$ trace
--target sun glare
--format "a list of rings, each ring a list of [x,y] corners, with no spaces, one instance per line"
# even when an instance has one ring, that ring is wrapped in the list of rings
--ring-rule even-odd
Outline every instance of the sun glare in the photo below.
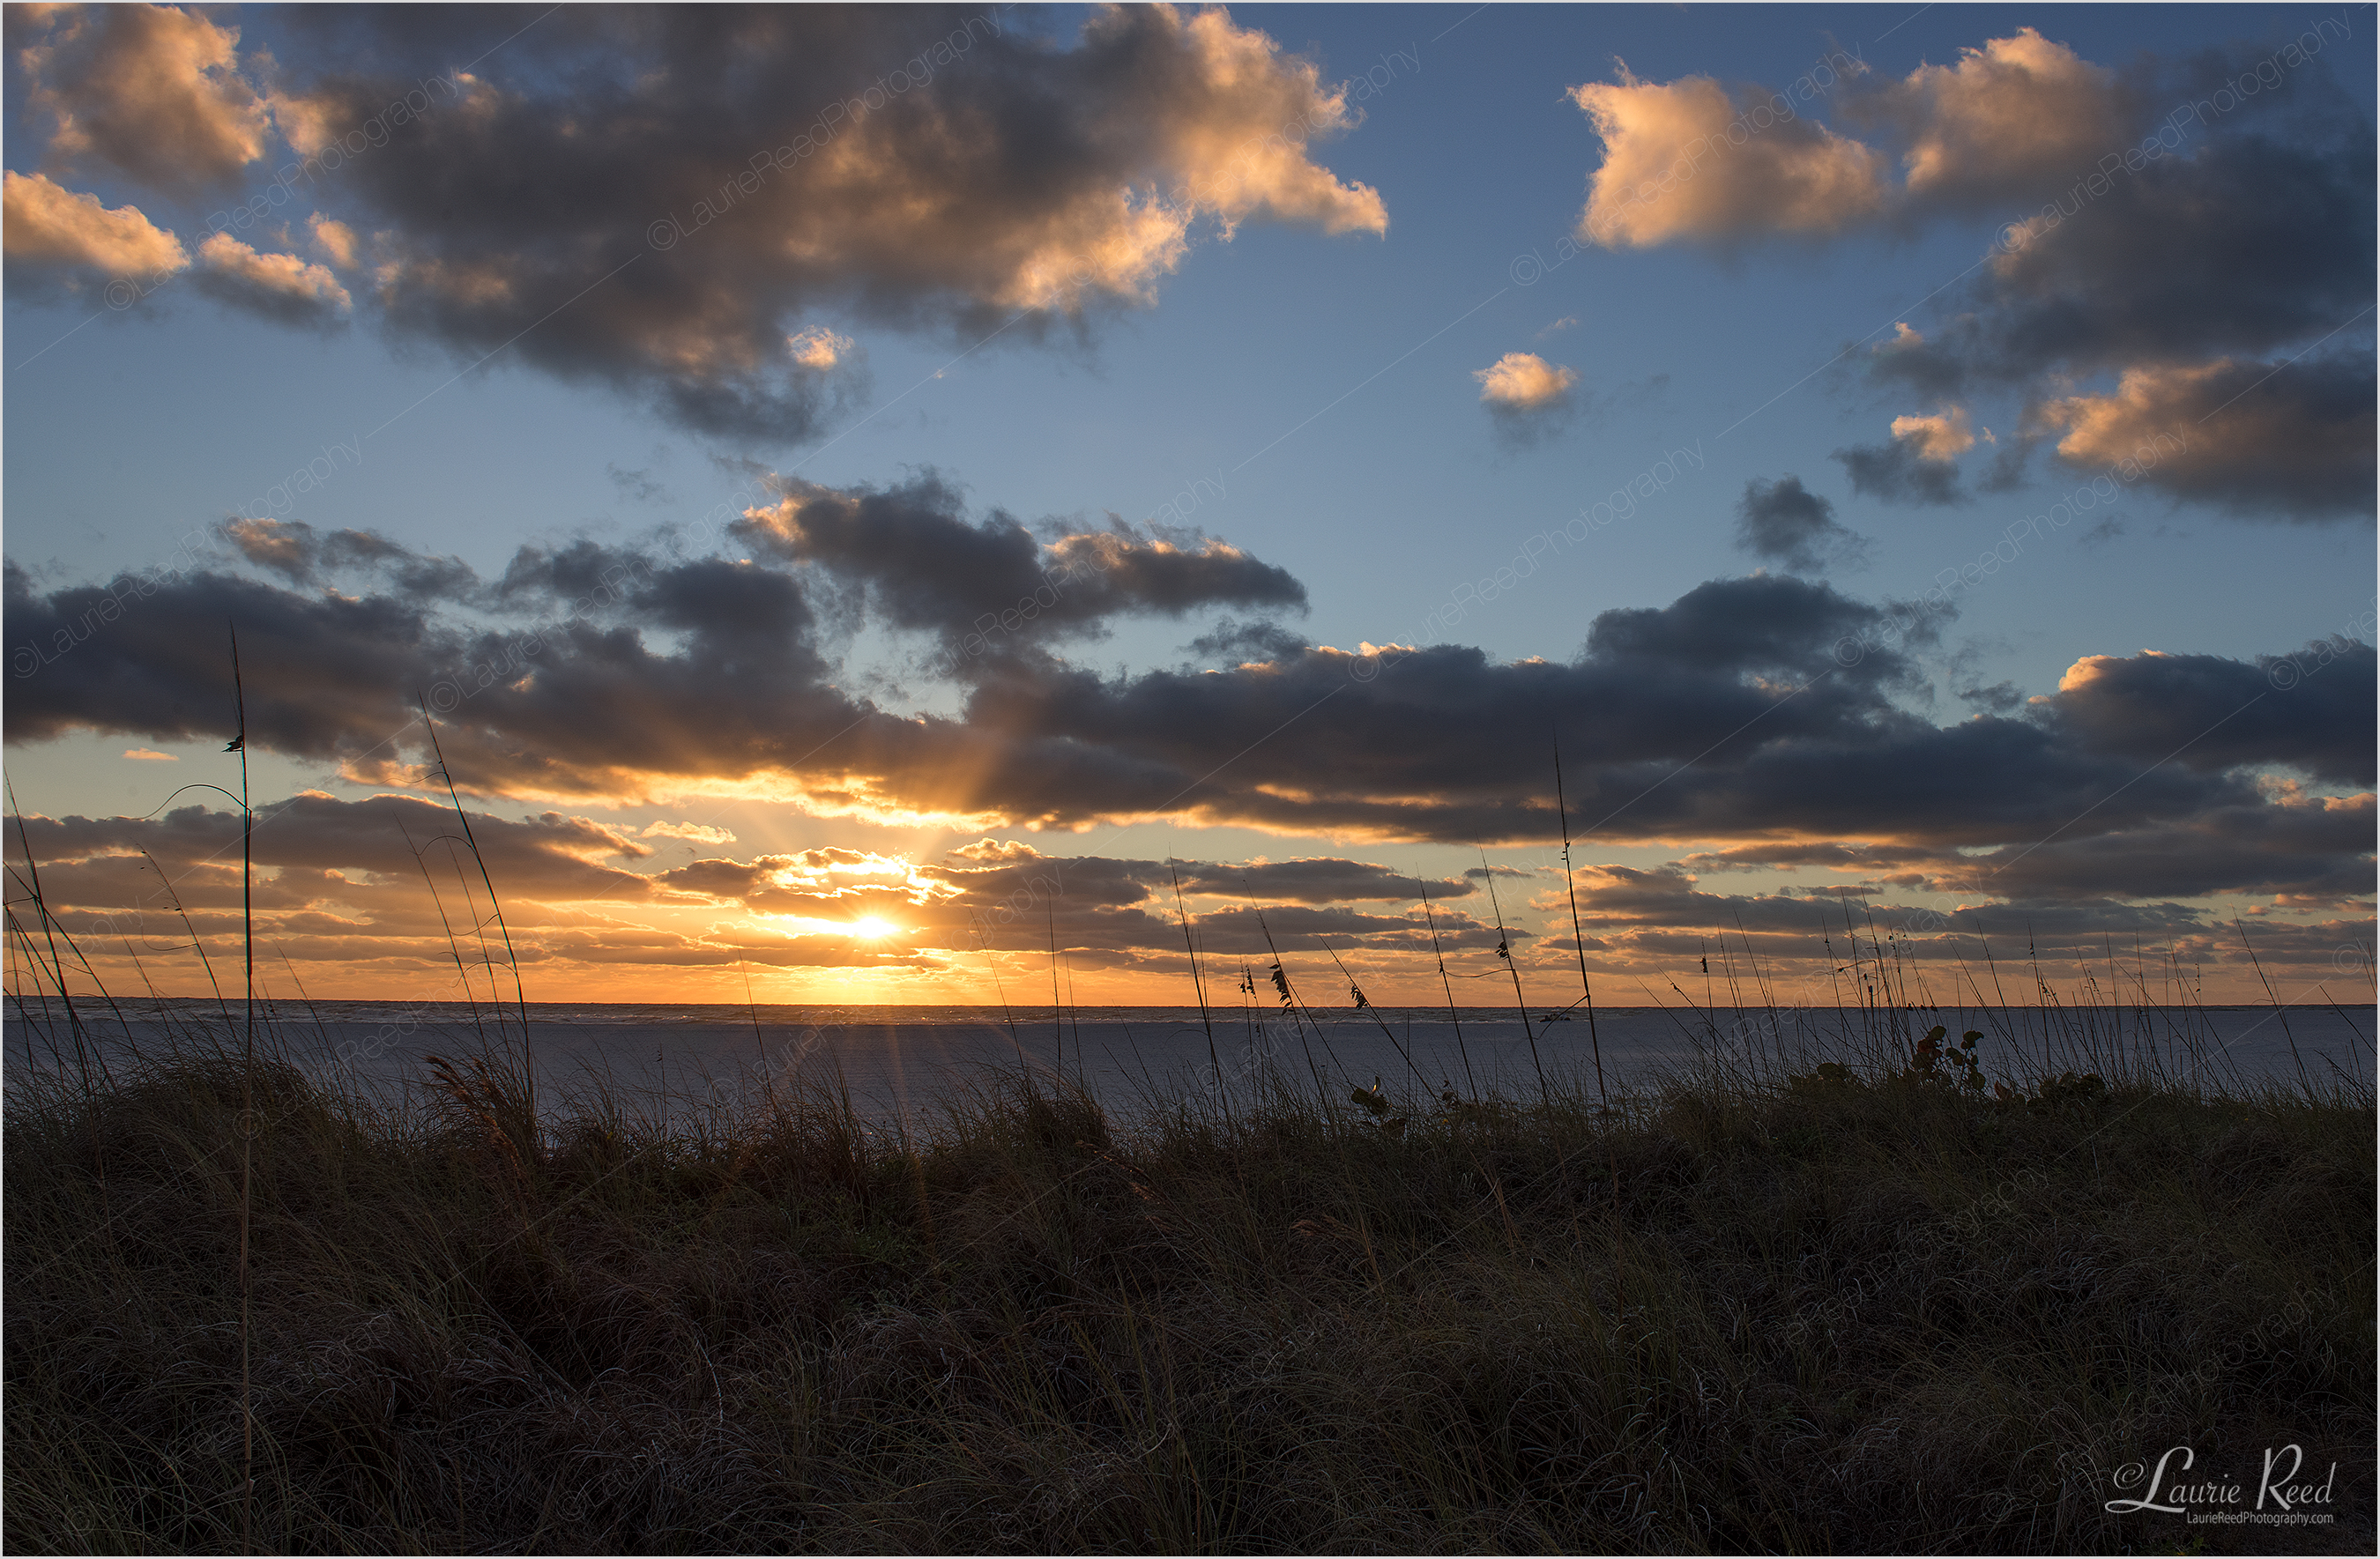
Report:
[[[850,933],[856,940],[878,940],[893,935],[897,928],[880,918],[868,917],[850,924]]]

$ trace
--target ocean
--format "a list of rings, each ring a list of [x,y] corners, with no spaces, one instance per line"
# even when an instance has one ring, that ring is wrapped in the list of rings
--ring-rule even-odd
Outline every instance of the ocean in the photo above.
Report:
[[[1245,1100],[1268,1074],[1342,1098],[1378,1079],[1391,1098],[1535,1094],[1540,1076],[1595,1088],[1597,1053],[1609,1089],[1646,1088],[1669,1074],[1715,1065],[1767,1075],[1844,1051],[1873,1056],[1940,1022],[1953,1041],[1973,1028],[1985,1070],[1997,1079],[2067,1070],[2148,1072],[2224,1092],[2274,1083],[2370,1093],[2374,1074],[2373,1009],[2228,1007],[2090,1009],[1944,1008],[1937,1009],[1614,1008],[1527,1016],[1512,1008],[1329,1009],[1293,1015],[1272,1004],[1200,1011],[1195,1008],[716,1006],[529,1003],[526,1015],[544,1111],[559,1114],[598,1087],[656,1117],[736,1108],[806,1083],[842,1087],[871,1121],[921,1130],[972,1085],[1062,1073],[1115,1110],[1181,1094]],[[521,1011],[460,1004],[336,1002],[259,1004],[265,1046],[310,1072],[393,1098],[425,1082],[429,1057],[520,1046]],[[78,1003],[84,1053],[111,1065],[205,1033],[238,1033],[242,1009],[203,1000]],[[76,1026],[55,1001],[21,1008],[5,1022],[6,1086],[77,1066]]]

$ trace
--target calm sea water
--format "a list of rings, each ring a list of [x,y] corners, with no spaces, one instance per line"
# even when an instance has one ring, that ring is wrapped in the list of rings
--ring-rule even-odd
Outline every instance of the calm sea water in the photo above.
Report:
[[[787,1006],[735,1007],[530,1004],[527,1011],[540,1087],[551,1108],[599,1083],[658,1114],[734,1107],[798,1082],[834,1082],[878,1122],[930,1125],[945,1102],[987,1081],[1063,1072],[1113,1107],[1187,1093],[1245,1098],[1267,1072],[1340,1097],[1379,1078],[1390,1094],[1534,1094],[1539,1072],[1593,1086],[1597,1048],[1610,1087],[1645,1086],[1667,1073],[1709,1064],[1772,1070],[1944,1023],[1952,1036],[1980,1029],[1979,1056],[1995,1077],[2065,1070],[2150,1069],[2210,1088],[2301,1082],[2369,1090],[2374,1074],[2373,1009],[2240,1007],[2045,1011],[2035,1009],[1949,1009],[1884,1014],[1855,1009],[1609,1009],[1553,1018],[1507,1009],[1329,1010],[1308,1022],[1272,1007],[1219,1009],[1204,1019],[1196,1008],[1023,1009]],[[466,1056],[499,1043],[490,1014],[453,1003],[322,1002],[307,1009],[273,1004],[262,1023],[274,1048],[300,1065],[351,1084],[400,1094],[426,1078],[428,1055]],[[79,1009],[91,1051],[109,1058],[156,1049],[196,1029],[216,1036],[230,1031],[212,1002],[147,1001]],[[6,1020],[5,1051],[9,1089],[30,1073],[75,1065],[72,1029],[55,1005]],[[503,1042],[518,1048],[517,1012],[502,1024]]]

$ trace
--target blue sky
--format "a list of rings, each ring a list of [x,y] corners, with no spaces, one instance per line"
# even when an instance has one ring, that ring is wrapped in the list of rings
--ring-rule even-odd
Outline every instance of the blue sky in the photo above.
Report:
[[[2058,398],[2113,395],[2130,358],[1931,393],[1875,373],[1898,323],[1939,341],[2005,225],[2039,203],[2013,198],[1912,208],[1828,232],[1751,230],[1616,247],[1580,241],[1606,139],[1569,93],[1585,82],[1788,87],[1824,60],[1855,57],[1868,91],[2036,29],[2153,126],[2207,59],[2245,69],[2329,18],[2335,42],[2291,73],[2286,107],[2243,106],[2192,140],[2363,139],[2374,113],[2370,7],[1238,7],[1231,18],[1347,93],[1345,129],[1306,154],[1343,187],[1370,187],[1386,209],[1386,233],[1248,216],[1226,242],[1210,219],[1148,299],[1094,298],[1080,312],[998,310],[996,334],[943,307],[949,287],[896,309],[807,303],[782,320],[856,344],[843,353],[842,403],[811,426],[772,437],[657,416],[636,384],[559,377],[506,349],[399,324],[345,271],[355,303],[293,326],[167,279],[139,308],[105,307],[104,276],[11,252],[7,299],[6,555],[36,592],[188,566],[181,542],[233,515],[370,533],[502,575],[518,548],[585,538],[626,549],[739,494],[776,502],[769,478],[833,490],[892,488],[929,472],[964,492],[967,522],[1002,511],[1052,536],[1173,516],[1302,582],[1308,609],[1281,623],[1315,646],[1475,646],[1491,663],[1580,656],[1599,613],[1665,607],[1707,582],[1785,571],[1734,544],[1746,483],[1799,476],[1865,556],[1823,571],[1828,588],[1865,603],[1913,599],[2088,481],[2045,447],[2019,486],[1980,491],[1986,458]],[[2153,650],[2250,665],[2336,633],[2368,641],[2374,599],[2370,504],[2311,518],[2245,512],[2151,480],[2024,546],[1906,651],[1891,707],[1949,728],[1974,710],[1956,695],[2001,683],[2044,697],[2082,657]],[[1051,854],[1358,857],[1459,879],[1466,846],[1391,828],[1271,825],[1086,806],[1075,831],[869,821],[712,785],[645,804],[492,782],[500,814],[551,805],[632,833],[655,820],[702,819],[736,836],[733,857],[843,845],[916,861],[980,837],[1029,840]],[[174,782],[219,776],[219,739],[72,710],[10,723],[9,772],[29,814],[145,813]],[[101,154],[60,155],[50,100],[93,91],[97,66],[42,97],[20,64],[6,162],[109,209],[136,205],[194,248],[226,185],[194,178],[178,198]],[[1964,499],[1924,505],[1856,489],[1834,451],[1890,445],[1894,419],[1956,404],[1999,440],[1962,460]],[[888,625],[880,612],[831,633],[836,685],[886,713],[963,718],[969,687],[916,670],[931,634]],[[223,12],[237,66],[265,98],[302,99],[328,38],[276,13]],[[1184,663],[1218,616],[1119,614],[1064,660],[1113,677]],[[539,21],[485,57],[478,75],[522,97],[567,102],[561,27]],[[1520,580],[1449,612],[1541,538],[1658,468],[1675,477]],[[1551,406],[1500,417],[1483,405],[1479,373],[1508,353],[1571,371],[1575,387]],[[1651,872],[1693,852],[1677,831],[1598,843],[1580,860]],[[298,204],[350,221],[418,222],[334,174]],[[259,750],[260,796],[334,777],[332,751]],[[2371,319],[2273,340],[2264,360],[2351,351],[2368,367]],[[1120,991],[1173,976],[1170,953],[1086,941]],[[1085,12],[1017,10],[1007,23],[1050,54],[1081,49]],[[2291,923],[2350,927],[2369,913],[2332,889],[2299,894]],[[1858,881],[1767,864],[1727,879],[1730,894]],[[1889,134],[1842,112],[1834,91],[1803,108],[1890,162]],[[390,962],[328,953],[361,995],[419,950],[392,935]],[[886,999],[947,999],[955,974],[899,973]],[[289,476],[341,444],[356,452],[313,490],[282,495]],[[1937,883],[1900,885],[1902,900],[1945,911],[1988,900]],[[439,41],[389,24],[389,79]],[[676,866],[710,848],[676,844],[633,870]],[[2296,776],[2323,794],[2361,793],[2335,774]],[[2171,897],[2204,921],[2222,894]],[[330,779],[350,803],[387,784]],[[69,70],[75,46],[51,38],[53,71]]]

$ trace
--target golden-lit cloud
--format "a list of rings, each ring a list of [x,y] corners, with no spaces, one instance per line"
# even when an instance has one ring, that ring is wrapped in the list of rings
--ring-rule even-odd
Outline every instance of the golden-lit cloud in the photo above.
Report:
[[[1130,54],[1142,71],[1128,137],[1135,156],[1113,181],[1046,190],[1038,199],[981,212],[963,236],[948,225],[954,151],[975,136],[929,94],[866,118],[794,175],[804,198],[771,202],[771,241],[811,266],[850,263],[908,250],[911,264],[945,269],[977,296],[1002,308],[1076,313],[1101,296],[1147,305],[1159,280],[1178,267],[1202,218],[1228,240],[1245,221],[1259,218],[1316,228],[1327,235],[1386,232],[1388,215],[1377,190],[1342,183],[1310,159],[1310,144],[1350,127],[1355,120],[1342,91],[1323,87],[1316,66],[1286,57],[1263,31],[1236,26],[1220,7],[1188,14],[1158,6],[1098,9],[1083,32],[1084,53],[1104,63]]]
[[[199,253],[200,284],[232,301],[296,321],[319,319],[352,309],[352,297],[328,268],[285,253],[263,253],[220,232],[201,243]]]
[[[344,269],[355,267],[359,248],[359,239],[354,229],[345,223],[317,212],[310,219],[309,231],[317,248],[334,265]]]
[[[135,206],[106,209],[95,195],[68,191],[40,173],[28,175],[10,170],[0,175],[0,247],[9,262],[86,271],[108,277],[149,277],[183,270],[190,261],[174,233],[157,227]]]
[[[174,6],[57,6],[30,18],[38,31],[18,59],[32,85],[26,105],[51,122],[50,157],[69,163],[101,163],[161,192],[180,196],[203,187],[226,185],[263,153],[269,121],[265,105],[239,71],[238,30]]]
[[[1581,238],[1614,248],[1648,247],[1682,239],[1725,242],[1775,233],[1817,236],[1835,235],[1878,213],[1888,196],[1880,154],[1805,117],[1779,115],[1757,90],[1736,94],[1709,78],[1690,77],[1665,85],[1643,81],[1624,73],[1621,82],[1583,84],[1571,93],[1605,143],[1605,158],[1591,178],[1589,199],[1577,227]]]
[[[640,831],[640,838],[673,838],[689,842],[717,845],[735,842],[735,834],[724,828],[690,822],[658,821],[649,825]]]
[[[810,328],[788,338],[788,347],[795,361],[806,368],[820,371],[832,370],[853,348],[855,344],[851,337],[821,326]]]
[[[1895,417],[1890,426],[1891,438],[1908,447],[1917,459],[1934,462],[1950,462],[1973,448],[1977,441],[1966,407],[1953,405],[1928,415],[1907,415]]]
[[[2056,451],[2070,463],[2220,505],[2244,516],[2309,520],[2370,515],[2374,469],[2374,387],[2369,356],[2267,363],[2224,358],[2204,364],[2151,366],[2127,369],[2111,393],[2074,395],[2049,401],[2035,413],[2042,425],[2062,434]]]
[[[1570,368],[1554,365],[1533,353],[1509,352],[1488,368],[1474,371],[1482,387],[1480,399],[1490,406],[1517,411],[1533,411],[1549,407],[1565,400],[1579,382],[1579,374]]]
[[[1966,49],[1950,66],[1921,66],[1899,81],[1875,82],[1857,61],[1833,55],[1782,92],[1691,76],[1667,83],[1644,82],[1622,69],[1620,82],[1584,84],[1571,93],[1606,145],[1578,230],[1583,238],[1612,248],[1646,247],[1675,240],[1730,243],[1770,234],[1826,237],[1879,220],[1909,221],[2059,195],[2139,139],[2143,105],[2115,75],[2030,28]],[[1831,108],[1848,122],[1878,134],[1881,146],[1839,132],[1815,116]],[[1889,176],[1896,150],[1903,178]]]
[[[1900,127],[1907,140],[1903,160],[1907,191],[1912,196],[1966,200],[2021,198],[2043,183],[2087,170],[2105,154],[2126,149],[2131,120],[2111,71],[2080,58],[2071,48],[2024,26],[2012,35],[1962,50],[1953,66],[1923,66],[1880,92],[1872,113]]]
[[[2227,419],[2225,428],[2191,427],[2214,407],[2209,395],[2215,385],[2238,377],[2235,364],[2227,358],[2204,365],[2142,368],[2125,371],[2113,393],[2075,395],[2048,402],[2037,413],[2042,423],[2064,434],[2058,446],[2059,454],[2080,465],[2102,465],[2137,457],[2143,449],[2154,450],[2159,438],[2183,443],[2195,431],[2203,450],[2219,441],[2236,450],[2252,446],[2260,433],[2268,439],[2274,429],[2254,428],[2254,418]]]

